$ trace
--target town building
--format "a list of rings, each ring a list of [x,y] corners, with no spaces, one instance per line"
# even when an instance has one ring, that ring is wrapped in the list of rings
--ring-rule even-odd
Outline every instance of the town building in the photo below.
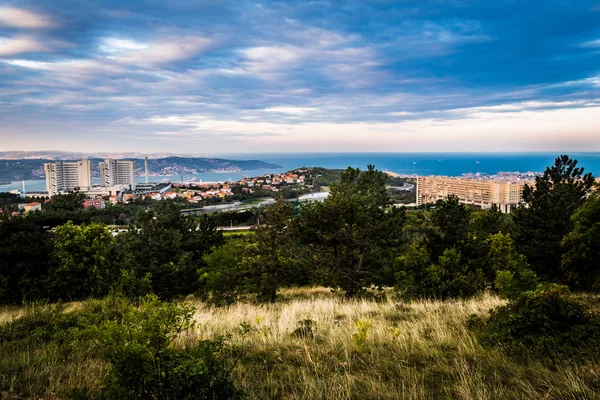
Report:
[[[29,213],[27,212],[41,211],[42,209],[42,203],[38,202],[33,202],[25,204],[24,204],[23,208],[24,212]]]
[[[78,188],[84,191],[89,189],[92,185],[91,162],[86,159],[78,161],[60,161],[44,164],[44,169],[46,176],[46,187],[49,197],[53,196],[59,193],[67,192]]]
[[[450,195],[454,195],[458,197],[460,203],[464,204],[477,206],[485,209],[490,208],[495,205],[503,212],[509,212],[519,204],[522,200],[522,195],[525,184],[530,183],[521,181],[515,182],[498,182],[486,180],[477,180],[437,176],[421,177],[417,178],[416,200],[418,206],[426,204],[432,204],[445,198]]]
[[[105,208],[105,201],[101,198],[98,198],[94,199],[90,199],[83,202],[83,205],[85,209],[96,209],[100,210]]]
[[[130,190],[135,190],[135,162],[126,160],[105,159],[105,160],[99,163],[100,175],[100,186],[105,187],[111,187],[119,185],[128,185]]]

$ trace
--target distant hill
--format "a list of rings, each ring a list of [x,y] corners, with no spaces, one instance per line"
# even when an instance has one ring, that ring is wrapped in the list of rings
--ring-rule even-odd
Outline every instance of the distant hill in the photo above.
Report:
[[[100,159],[109,158],[122,159],[126,158],[129,159],[149,157],[150,158],[164,158],[173,156],[186,157],[196,157],[201,158],[210,156],[203,154],[183,154],[161,153],[153,153],[123,152],[102,152],[90,153],[74,152],[56,151],[52,150],[50,151],[10,151],[0,152],[0,159],[5,160],[19,160],[30,159],[53,160],[61,160],[65,161],[86,158],[94,159],[98,158]]]
[[[234,172],[280,168],[281,166],[256,160],[232,160],[215,158],[170,156],[162,158],[150,158],[148,163],[150,175],[173,175],[216,172]],[[19,153],[17,152],[0,152],[0,183],[21,180],[41,179],[45,177],[43,169],[43,163],[61,160],[65,161],[79,159],[82,157],[36,158],[22,158],[18,159],[10,158],[5,158],[7,153]],[[136,175],[144,175],[144,158],[124,157],[124,159],[136,161]],[[98,162],[104,158],[88,157],[93,163],[92,175],[98,176]],[[19,152],[22,156],[25,152]],[[41,154],[36,151],[36,155]],[[72,155],[71,153],[63,153]]]

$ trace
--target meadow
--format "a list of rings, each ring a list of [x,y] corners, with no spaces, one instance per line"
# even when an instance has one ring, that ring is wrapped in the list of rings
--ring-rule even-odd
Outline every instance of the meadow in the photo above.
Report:
[[[187,302],[193,309],[193,328],[176,337],[175,346],[181,346],[226,335],[232,358],[238,359],[231,373],[236,386],[248,399],[600,399],[600,365],[597,361],[577,364],[565,362],[550,363],[534,359],[519,361],[503,354],[501,350],[483,348],[465,325],[470,314],[485,315],[491,308],[503,305],[505,301],[489,293],[467,300],[397,302],[390,296],[383,301],[349,300],[326,288],[282,289],[276,304],[258,304],[241,302],[225,307],[215,307],[191,298]],[[77,351],[65,351],[65,343],[44,343],[21,347],[0,341],[0,398],[88,398],[77,394],[97,392],[108,365],[85,348],[91,344],[80,343]],[[0,308],[0,327],[40,308],[55,307],[48,305]],[[62,312],[75,312],[85,306],[85,302],[64,303]],[[587,299],[597,303],[597,297]]]

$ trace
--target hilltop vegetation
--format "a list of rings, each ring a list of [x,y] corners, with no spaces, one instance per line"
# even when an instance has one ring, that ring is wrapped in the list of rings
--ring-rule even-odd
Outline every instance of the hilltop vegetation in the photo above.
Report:
[[[215,307],[193,300],[172,307],[149,300],[132,305],[113,299],[55,306],[43,305],[4,309],[0,314],[0,340],[3,357],[0,361],[0,396],[7,398],[181,398],[192,391],[199,398],[232,398],[236,396],[251,399],[440,399],[598,399],[600,365],[597,360],[582,364],[561,361],[558,365],[533,357],[524,359],[509,357],[494,348],[483,347],[464,323],[471,315],[486,317],[489,309],[505,304],[499,297],[486,295],[469,300],[396,302],[391,299],[383,301],[347,300],[325,288],[283,289],[276,304],[238,303],[229,307]],[[129,353],[128,358],[114,358],[125,349],[156,354],[156,346],[141,343],[140,339],[164,337],[172,337],[164,342],[172,367],[179,366],[169,378],[163,377],[143,360],[134,361],[135,353]],[[160,313],[187,321],[178,335],[161,322]],[[127,324],[146,314],[145,323],[133,331]],[[148,385],[140,388],[133,376],[143,376]],[[184,364],[174,358],[182,352],[189,352]],[[154,389],[159,381],[165,389],[159,396]],[[208,365],[207,369],[199,368],[197,375],[192,373],[195,366]],[[129,360],[129,369],[117,360]],[[169,391],[174,383],[180,392]],[[203,382],[203,391],[193,386]]]
[[[0,318],[0,351],[6,355],[0,363],[0,393],[9,398],[237,398],[462,398],[466,399],[595,398],[600,388],[600,276],[595,266],[600,255],[600,197],[593,192],[593,177],[577,167],[577,162],[563,155],[525,192],[525,201],[514,214],[467,208],[452,196],[427,209],[411,211],[393,206],[386,185],[388,177],[371,166],[365,172],[348,167],[331,186],[329,197],[320,203],[292,204],[281,199],[265,213],[253,234],[224,237],[217,228],[218,215],[184,218],[175,204],[164,202],[136,210],[133,228],[114,237],[105,225],[85,219],[68,222],[63,219],[86,211],[74,210],[77,195],[62,197],[49,210],[12,218],[4,212],[0,226],[0,288],[0,303],[9,304]],[[44,228],[48,212],[57,218],[54,232]]]

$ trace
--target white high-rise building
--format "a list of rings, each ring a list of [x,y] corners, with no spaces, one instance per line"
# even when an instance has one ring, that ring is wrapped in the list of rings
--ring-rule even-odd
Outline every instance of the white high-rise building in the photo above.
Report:
[[[135,190],[135,162],[133,161],[108,159],[103,160],[105,161],[99,163],[100,173],[100,185],[104,187],[112,187],[118,185],[128,185],[131,189]]]
[[[88,190],[92,185],[91,164],[89,160],[85,159],[78,161],[60,161],[44,164],[44,168],[46,176],[46,186],[49,196],[52,196],[62,192],[67,192],[77,188],[83,191]]]

